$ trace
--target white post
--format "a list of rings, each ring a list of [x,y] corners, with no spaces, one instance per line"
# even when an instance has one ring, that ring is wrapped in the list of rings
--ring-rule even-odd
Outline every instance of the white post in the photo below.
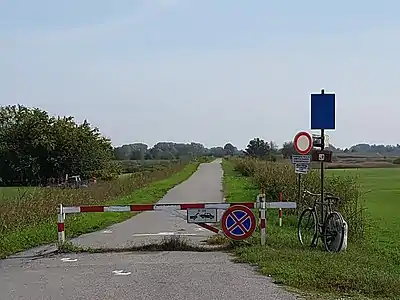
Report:
[[[62,245],[65,241],[65,234],[64,217],[65,215],[63,211],[63,206],[61,203],[59,207],[58,222],[58,241],[59,245]]]
[[[261,199],[260,218],[260,224],[261,240],[261,244],[263,247],[266,243],[266,198],[264,193]]]

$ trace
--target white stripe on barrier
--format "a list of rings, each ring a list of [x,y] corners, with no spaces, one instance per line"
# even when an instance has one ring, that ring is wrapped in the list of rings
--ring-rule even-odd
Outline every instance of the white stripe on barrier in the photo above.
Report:
[[[131,210],[130,206],[105,206],[104,208],[104,212],[130,212]]]
[[[80,211],[80,207],[63,207],[63,213],[67,214],[70,213],[79,213]]]
[[[153,210],[180,210],[181,208],[180,204],[172,205],[165,205],[159,204],[161,205],[154,205]]]
[[[206,204],[205,207],[207,209],[227,209],[231,206],[233,205],[229,203],[217,203],[215,204]]]
[[[266,208],[296,208],[296,202],[266,202]]]

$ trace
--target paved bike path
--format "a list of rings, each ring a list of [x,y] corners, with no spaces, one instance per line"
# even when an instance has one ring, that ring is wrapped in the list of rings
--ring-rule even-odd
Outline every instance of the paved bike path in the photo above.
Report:
[[[176,212],[160,211],[147,211],[142,212],[123,222],[111,226],[98,232],[86,234],[72,240],[74,244],[81,246],[97,248],[124,248],[132,246],[141,246],[160,242],[166,237],[174,235],[182,238],[193,244],[200,245],[209,237],[215,234],[194,224],[188,224],[185,219],[176,216]],[[222,160],[218,159],[210,163],[200,165],[197,171],[187,180],[171,189],[157,204],[196,203],[212,202],[217,203],[223,201],[222,178],[223,172],[220,164]],[[186,218],[186,211],[179,210],[177,212]],[[219,211],[219,218],[223,212]]]
[[[254,299],[273,300],[293,300],[299,298],[272,283],[271,278],[257,274],[254,269],[248,265],[233,263],[231,255],[223,252],[141,252],[119,253],[90,253],[55,255],[50,257],[24,258],[13,258],[0,261],[0,300],[79,300],[89,299],[126,300],[170,299],[183,300],[189,299],[232,300]],[[106,234],[101,232],[88,234],[73,241],[81,244],[115,246],[136,241],[135,232],[156,232],[161,229],[179,232],[179,228],[189,232],[197,225],[190,225],[171,220],[160,212],[150,212],[140,214],[125,222],[111,227],[112,234]],[[202,165],[190,179],[173,189],[160,201],[173,202],[221,201],[221,179],[222,171],[219,161]],[[150,236],[143,239],[148,242]],[[151,217],[155,213],[158,217]]]

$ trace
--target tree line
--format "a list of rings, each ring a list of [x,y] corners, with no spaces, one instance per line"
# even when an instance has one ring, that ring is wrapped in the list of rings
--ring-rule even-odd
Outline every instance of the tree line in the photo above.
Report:
[[[178,159],[190,157],[205,156],[221,157],[230,156],[251,156],[275,161],[277,157],[289,158],[296,153],[292,141],[284,142],[283,146],[279,147],[273,140],[269,142],[257,137],[249,141],[247,146],[243,151],[230,143],[225,144],[223,147],[217,147],[207,148],[202,144],[193,142],[189,143],[159,142],[152,147],[142,143],[135,143],[121,146],[114,149],[115,158],[118,160],[147,160],[152,159],[163,160]],[[374,153],[378,153],[383,155],[388,154],[400,154],[400,145],[393,146],[389,145],[380,145],[358,144],[348,148],[342,149],[330,144],[327,149],[338,155],[340,154],[355,153],[361,154]]]
[[[194,142],[189,143],[159,142],[150,148],[145,143],[133,143],[114,148],[115,159],[119,160],[165,160],[189,158],[193,158],[203,156],[223,157],[228,156],[253,156],[273,159],[274,155],[279,154],[280,150],[274,142],[268,142],[258,137],[249,141],[249,142],[245,150],[240,150],[231,143],[226,143],[223,147],[221,146],[207,148],[202,144]]]
[[[152,148],[143,143],[134,143],[121,146],[114,149],[115,158],[118,160],[161,160],[184,159],[190,159],[201,156],[223,157],[229,155],[239,155],[243,153],[230,143],[225,144],[224,147],[220,146],[208,148],[202,144],[194,142],[188,143],[162,142],[158,142]]]
[[[45,110],[37,108],[30,108],[20,105],[11,105],[7,106],[0,106],[0,185],[11,185],[15,184],[32,185],[45,184],[52,179],[62,179],[67,175],[79,175],[83,178],[97,177],[102,178],[111,178],[121,173],[121,165],[117,160],[144,160],[155,159],[159,160],[186,159],[191,159],[202,156],[222,157],[227,156],[251,156],[274,160],[277,156],[290,157],[294,152],[292,141],[285,143],[281,149],[273,142],[269,142],[257,137],[249,141],[246,149],[240,150],[230,142],[220,146],[208,148],[199,143],[193,142],[189,143],[159,142],[152,147],[148,147],[145,143],[136,143],[113,148],[110,140],[102,136],[98,128],[94,127],[86,120],[79,124],[71,116],[57,117],[50,116]],[[334,152],[375,152],[384,151],[392,153],[400,153],[400,145],[392,146],[360,144],[344,150],[330,146]]]

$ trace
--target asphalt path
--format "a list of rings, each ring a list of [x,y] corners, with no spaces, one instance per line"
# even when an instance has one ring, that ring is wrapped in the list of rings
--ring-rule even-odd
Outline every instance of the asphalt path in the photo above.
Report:
[[[194,224],[188,224],[186,221],[186,211],[148,211],[143,212],[124,222],[112,226],[104,230],[94,233],[86,234],[72,240],[73,243],[79,246],[95,248],[125,248],[135,246],[140,246],[162,242],[166,238],[172,236],[179,236],[190,243],[198,245],[203,244],[206,239],[215,234]],[[220,164],[220,160],[215,160],[214,162],[206,164],[201,164],[196,172],[187,180],[171,189],[157,204],[197,203],[208,202],[220,203],[223,199],[222,178],[223,172]],[[219,219],[224,211],[218,211],[218,217]],[[177,216],[178,212],[182,217]]]
[[[293,300],[298,298],[273,283],[271,278],[259,275],[249,265],[233,263],[230,254],[222,252],[114,252],[89,254],[89,253],[42,256],[33,257],[40,252],[51,252],[51,247],[40,247],[17,255],[5,260],[0,260],[0,300],[79,299],[101,300],[156,299],[192,299],[219,299],[271,299]],[[167,235],[183,235],[193,242],[200,243],[213,233],[197,230],[197,226],[166,212],[144,212],[126,221],[101,231],[85,235],[73,240],[75,244],[85,246],[114,248],[158,242]],[[222,202],[222,171],[219,159],[211,163],[201,165],[196,173],[190,178],[170,191],[160,202],[165,203],[210,202]]]

